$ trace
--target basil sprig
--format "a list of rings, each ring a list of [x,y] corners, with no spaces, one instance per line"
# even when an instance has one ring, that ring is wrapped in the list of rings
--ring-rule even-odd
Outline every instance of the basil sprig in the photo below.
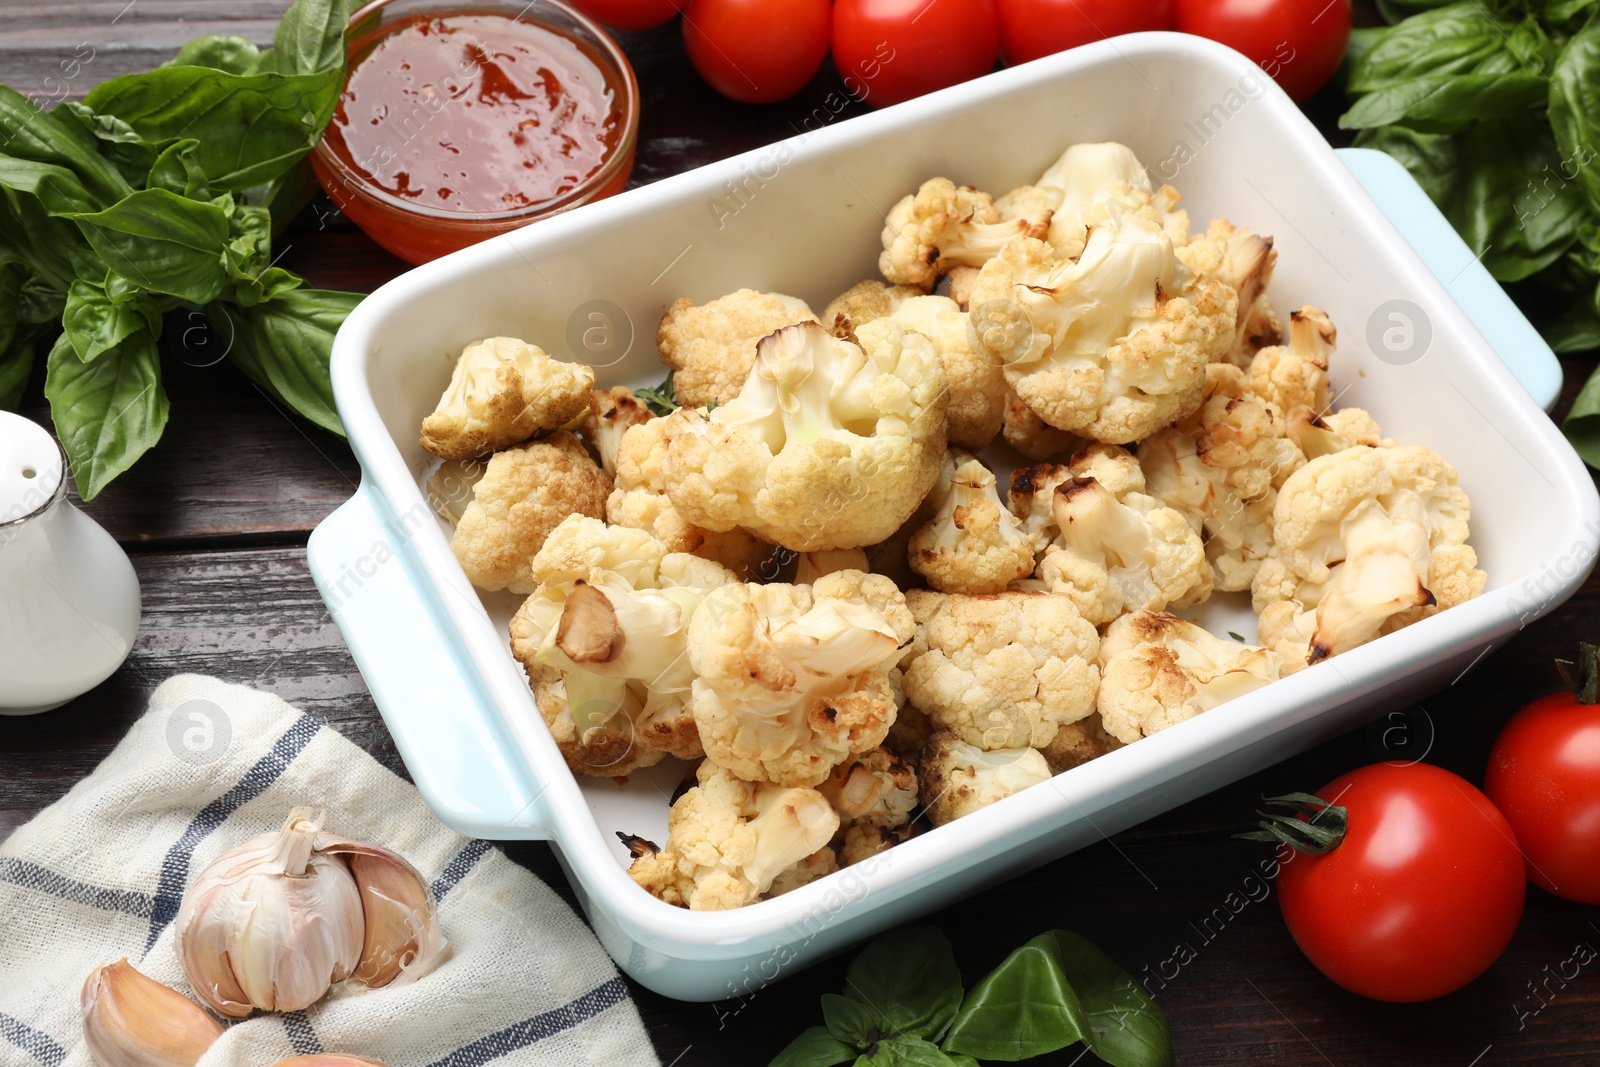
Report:
[[[91,499],[159,440],[169,417],[158,346],[167,313],[201,316],[220,332],[234,364],[271,396],[323,428],[340,433],[327,364],[334,334],[360,295],[306,288],[300,277],[273,265],[272,236],[310,196],[302,162],[334,112],[343,85],[347,0],[298,0],[283,17],[269,50],[237,37],[205,36],[186,43],[173,61],[153,71],[116,78],[48,112],[0,85],[0,408],[18,405],[34,366],[43,358],[46,397],[83,499]]]
[[[1340,124],[1360,131],[1354,143],[1387,151],[1408,168],[1497,280],[1503,282],[1557,353],[1600,349],[1600,3],[1595,0],[1379,0],[1379,10],[1393,26],[1354,31],[1347,63],[1347,87],[1353,99]],[[1600,375],[1599,371],[1581,391],[1562,429],[1587,463],[1600,467]]]
[[[868,945],[850,965],[843,994],[822,996],[823,1025],[807,1029],[772,1061],[771,1067],[829,1067],[847,1063],[862,1067],[977,1067],[978,1060],[1012,1062],[1035,1058],[1080,1043],[1113,1067],[1170,1067],[1174,1062],[1167,1021],[1148,993],[1112,960],[1084,938],[1064,930],[1049,931],[1024,944],[970,990],[965,991],[948,938],[932,927],[909,927],[888,933]]]

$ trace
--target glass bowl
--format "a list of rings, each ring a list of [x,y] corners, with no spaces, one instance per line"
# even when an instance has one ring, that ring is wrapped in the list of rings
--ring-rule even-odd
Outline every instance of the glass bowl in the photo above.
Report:
[[[351,69],[399,22],[420,16],[499,15],[559,32],[574,42],[599,69],[613,92],[613,104],[620,114],[621,136],[598,170],[569,191],[557,197],[510,210],[483,212],[445,210],[409,201],[377,186],[368,175],[332,150],[324,136],[310,154],[314,173],[336,206],[381,246],[410,263],[419,264],[589,202],[613,195],[625,187],[633,167],[639,117],[639,97],[636,77],[624,53],[597,24],[559,0],[374,0],[353,13],[347,38]]]

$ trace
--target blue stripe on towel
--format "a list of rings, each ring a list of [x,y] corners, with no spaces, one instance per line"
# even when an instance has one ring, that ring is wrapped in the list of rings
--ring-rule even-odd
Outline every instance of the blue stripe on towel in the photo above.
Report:
[[[447,864],[437,879],[432,883],[430,890],[435,900],[439,901],[458,885],[483,857],[491,851],[492,847],[487,841],[474,839],[469,841]]]
[[[163,928],[176,917],[187,881],[193,852],[197,845],[241,807],[259,795],[278,779],[321,728],[321,723],[308,715],[303,715],[274,744],[270,752],[254,765],[232,788],[209,804],[196,815],[182,836],[168,851],[164,859],[151,913],[151,925],[145,949],[147,953],[153,946]]]
[[[279,1018],[285,1029],[292,1049],[298,1056],[321,1054],[324,1049],[309,1019],[303,1011],[296,1011],[280,1015]]]
[[[462,1047],[428,1067],[478,1067],[502,1056],[530,1046],[573,1027],[628,999],[626,986],[619,975],[565,1005],[533,1017],[480,1039]]]
[[[0,1035],[13,1045],[34,1056],[36,1060],[48,1067],[56,1067],[66,1059],[66,1050],[48,1036],[3,1013],[0,1013]]]
[[[110,911],[118,911],[146,919],[153,913],[154,899],[142,892],[104,887],[78,881],[31,862],[15,858],[0,858],[0,881],[75,903]]]

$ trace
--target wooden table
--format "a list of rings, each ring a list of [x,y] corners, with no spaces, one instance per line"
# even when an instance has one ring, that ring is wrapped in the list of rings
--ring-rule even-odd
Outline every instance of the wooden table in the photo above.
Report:
[[[1183,1065],[1316,1067],[1527,1064],[1589,1066],[1600,1063],[1600,974],[1591,970],[1535,999],[1533,991],[1582,943],[1600,946],[1600,913],[1531,889],[1519,934],[1496,966],[1464,991],[1427,1005],[1399,1006],[1368,1002],[1332,986],[1297,952],[1270,898],[1231,915],[1224,906],[1266,848],[1228,836],[1249,824],[1259,797],[1317,786],[1382,754],[1367,731],[1359,730],[936,915],[970,982],[1028,937],[1057,925],[1085,932],[1134,974],[1165,973],[1157,988]],[[126,665],[94,692],[49,715],[0,722],[0,836],[61,796],[115,746],[161,680],[179,671],[204,672],[268,689],[320,717],[396,771],[406,772],[307,570],[304,551],[309,531],[356,488],[359,469],[344,441],[287,415],[225,363],[213,364],[215,338],[169,320],[164,368],[173,414],[163,442],[86,509],[127,547],[143,584],[145,613],[138,643]],[[6,0],[0,4],[0,82],[40,96],[80,95],[98,80],[155,66],[194,34],[233,31],[266,43],[280,12],[279,0],[92,0],[45,5]],[[696,79],[670,27],[622,37],[646,94],[635,182],[646,182],[789,135],[840,86],[829,69],[793,102],[764,109],[724,102]],[[1496,729],[1523,700],[1558,683],[1550,661],[1580,636],[1595,637],[1600,581],[1592,579],[1578,596],[1481,662],[1466,681],[1424,702],[1434,735],[1429,760],[1479,780]],[[634,986],[634,995],[664,1063],[690,1067],[762,1064],[805,1026],[820,1021],[817,997],[840,988],[845,961],[834,959],[739,1003],[682,1005]],[[284,237],[285,265],[325,287],[369,290],[405,269],[348,224],[307,215]],[[507,852],[571,898],[548,845],[508,845]],[[95,54],[70,84],[47,81],[86,42]],[[1330,132],[1340,101],[1330,91],[1309,109]],[[1566,405],[1594,361],[1568,359]],[[26,413],[46,416],[36,381]],[[1195,957],[1179,969],[1170,961],[1183,947]]]

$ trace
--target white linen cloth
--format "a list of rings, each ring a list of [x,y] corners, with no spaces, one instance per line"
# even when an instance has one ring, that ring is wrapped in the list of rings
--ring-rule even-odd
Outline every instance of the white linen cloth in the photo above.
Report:
[[[201,1061],[201,1067],[266,1067],[285,1057],[323,1051],[364,1055],[396,1067],[524,1067],[528,1065],[658,1065],[627,987],[585,923],[539,879],[484,842],[462,838],[437,821],[413,788],[332,729],[272,695],[200,676],[183,674],[162,684],[129,734],[93,773],[0,845],[0,1064],[19,1067],[88,1067],[91,1062],[81,1034],[80,987],[93,968],[126,957],[141,973],[190,994],[173,947],[173,919],[190,880],[215,857],[251,836],[280,828],[292,807],[323,811],[329,832],[390,847],[409,859],[431,881],[450,954],[436,970],[410,985],[366,991],[340,989],[304,1012],[257,1015],[229,1027]]]

